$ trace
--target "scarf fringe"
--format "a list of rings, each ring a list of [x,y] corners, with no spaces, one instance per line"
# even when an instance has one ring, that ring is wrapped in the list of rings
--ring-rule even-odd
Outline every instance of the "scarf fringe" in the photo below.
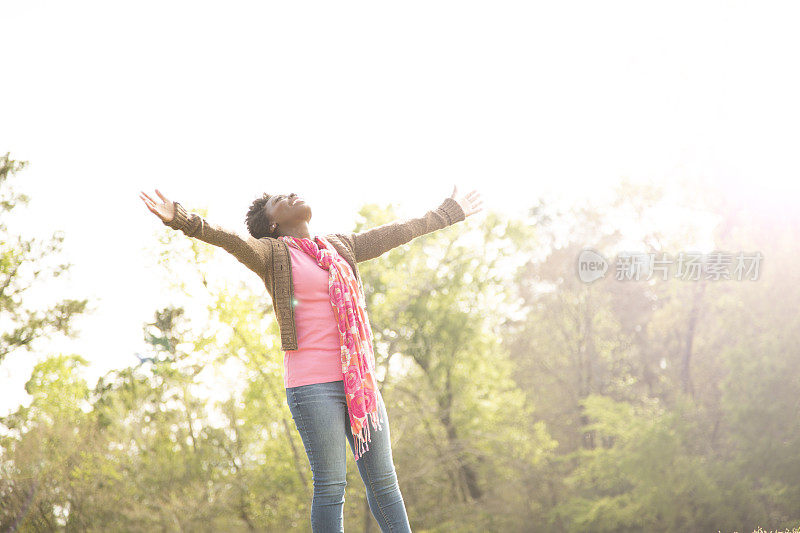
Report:
[[[362,456],[364,452],[369,450],[368,442],[372,441],[369,426],[370,419],[372,422],[373,428],[377,431],[382,429],[382,427],[379,412],[377,408],[372,412],[366,414],[367,421],[360,432],[355,435],[355,441],[356,447],[355,459],[357,460]]]

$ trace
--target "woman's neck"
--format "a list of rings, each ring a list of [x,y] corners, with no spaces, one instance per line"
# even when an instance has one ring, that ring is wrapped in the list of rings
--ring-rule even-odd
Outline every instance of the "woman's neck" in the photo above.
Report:
[[[280,228],[279,227],[278,236],[291,236],[297,238],[301,238],[312,239],[312,235],[309,229],[308,222],[306,221],[302,221],[290,226],[284,226]]]

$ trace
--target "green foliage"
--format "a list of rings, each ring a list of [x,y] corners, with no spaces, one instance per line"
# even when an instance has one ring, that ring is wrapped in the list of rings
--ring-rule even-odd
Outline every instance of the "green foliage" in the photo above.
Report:
[[[414,531],[475,531],[746,531],[800,526],[800,414],[796,392],[800,386],[799,317],[800,275],[793,265],[800,229],[797,217],[775,221],[761,214],[735,209],[716,198],[705,203],[727,217],[715,233],[718,246],[730,250],[761,250],[771,265],[758,282],[688,283],[580,283],[574,269],[578,251],[589,245],[610,256],[623,240],[612,220],[623,211],[641,222],[663,200],[658,189],[629,187],[610,207],[581,206],[560,213],[540,202],[520,221],[494,213],[419,238],[360,266],[375,340],[377,373],[390,418],[394,464]],[[180,238],[165,227],[156,254],[166,270],[173,273],[175,304],[157,311],[143,329],[144,346],[137,365],[114,370],[89,387],[82,375],[87,363],[78,355],[54,355],[36,365],[26,386],[32,401],[0,421],[0,530],[163,531],[308,531],[313,487],[308,460],[286,404],[278,329],[264,291],[209,283],[205,273],[216,252],[206,244]],[[370,523],[364,489],[354,462],[348,459],[345,527]],[[665,235],[642,224],[642,247],[678,246],[690,235]],[[397,219],[392,209],[367,204],[357,231]],[[29,251],[24,245],[3,248],[3,271],[8,275]],[[46,320],[3,338],[7,344],[45,332]],[[5,158],[3,179],[22,166]],[[4,199],[6,209],[22,201]]]

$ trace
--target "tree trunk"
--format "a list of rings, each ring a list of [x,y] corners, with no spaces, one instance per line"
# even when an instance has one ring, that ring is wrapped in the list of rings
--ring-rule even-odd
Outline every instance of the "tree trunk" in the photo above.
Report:
[[[701,280],[698,288],[694,291],[690,313],[687,326],[687,330],[681,364],[681,372],[680,379],[682,392],[694,396],[693,385],[691,379],[691,361],[694,338],[703,296],[705,289],[705,281]]]
[[[473,468],[464,460],[459,439],[456,428],[451,419],[452,400],[451,381],[451,369],[447,366],[445,384],[446,392],[443,403],[440,407],[442,414],[441,421],[445,428],[450,449],[456,451],[457,471],[459,482],[465,486],[469,497],[473,500],[481,499],[483,492],[478,485],[477,476]]]

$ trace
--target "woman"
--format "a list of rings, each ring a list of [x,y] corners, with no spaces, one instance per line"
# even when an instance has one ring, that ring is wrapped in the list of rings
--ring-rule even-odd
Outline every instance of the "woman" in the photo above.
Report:
[[[372,337],[357,263],[372,259],[417,237],[456,223],[481,210],[478,191],[461,196],[455,186],[452,195],[421,217],[390,223],[359,233],[312,234],[309,229],[312,208],[296,195],[263,195],[252,203],[245,219],[250,236],[245,239],[186,210],[177,202],[170,201],[156,188],[160,203],[142,191],[140,199],[164,224],[189,236],[224,248],[264,280],[279,325],[284,361],[284,381],[288,406],[305,447],[313,475],[314,491],[311,510],[311,521],[313,532],[343,531],[343,508],[346,480],[346,451],[343,434],[349,444],[367,491],[368,504],[382,531],[411,531],[392,460],[388,415],[374,375],[375,364]]]

